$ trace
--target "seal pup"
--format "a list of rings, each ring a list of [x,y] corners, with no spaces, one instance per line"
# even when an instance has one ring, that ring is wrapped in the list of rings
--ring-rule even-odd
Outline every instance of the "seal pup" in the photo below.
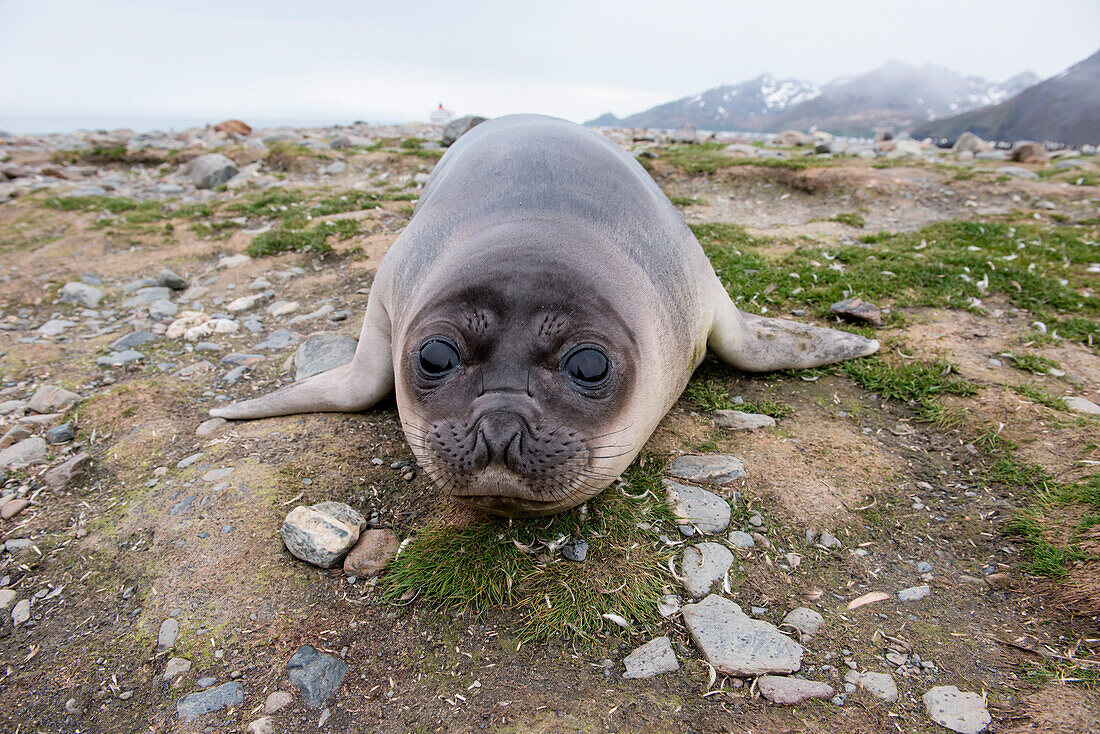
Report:
[[[247,419],[306,412],[363,411],[394,390],[403,430],[420,465],[440,489],[481,510],[507,517],[561,512],[594,496],[620,476],[679,396],[708,349],[730,365],[749,372],[812,367],[875,353],[879,343],[850,333],[745,313],[734,306],[697,240],[655,182],[633,157],[599,133],[557,118],[517,114],[482,123],[460,138],[439,161],[422,193],[411,221],[384,256],[371,290],[357,350],[351,362],[261,397],[209,411],[215,417]]]

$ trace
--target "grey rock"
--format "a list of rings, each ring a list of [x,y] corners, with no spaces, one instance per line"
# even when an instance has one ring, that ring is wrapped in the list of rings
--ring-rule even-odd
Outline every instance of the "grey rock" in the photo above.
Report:
[[[693,144],[697,142],[698,136],[693,124],[686,123],[671,134],[669,140],[674,143],[685,144]]]
[[[707,661],[722,673],[735,676],[751,676],[772,673],[790,673],[799,670],[804,649],[784,635],[772,625],[745,615],[739,606],[724,598],[712,594],[699,603],[684,605],[683,618],[690,634]]]
[[[729,524],[731,512],[729,504],[722,498],[704,489],[688,485],[684,485],[666,480],[669,506],[680,521],[680,532],[688,536],[697,530],[705,535],[724,532]]]
[[[985,699],[980,694],[969,692],[962,692],[955,686],[939,686],[931,689],[922,696],[926,711],[931,719],[942,726],[961,734],[977,734],[985,729],[992,721]]]
[[[96,308],[105,294],[99,289],[93,286],[79,282],[71,282],[66,284],[59,290],[59,301],[67,303],[72,303],[82,305],[88,308]]]
[[[329,175],[337,175],[343,173],[347,170],[347,165],[342,161],[335,161],[322,169],[322,173]]]
[[[196,681],[196,685],[205,688],[209,688],[215,685],[217,681],[216,677],[211,676],[208,676],[200,678]]]
[[[136,331],[119,338],[110,344],[111,351],[122,351],[134,349],[144,344],[159,338],[156,334],[148,331]]]
[[[71,327],[75,325],[75,322],[61,319],[51,319],[40,326],[36,331],[37,335],[45,337],[58,336]]]
[[[155,320],[165,320],[174,317],[178,311],[178,307],[170,301],[166,300],[160,300],[149,305],[148,310],[149,316]]]
[[[78,394],[57,386],[45,385],[36,391],[27,404],[27,409],[40,414],[66,411],[81,398]]]
[[[1017,166],[1003,166],[996,169],[997,174],[1005,175],[1026,180],[1038,180],[1038,174],[1028,169]]]
[[[220,154],[207,154],[193,160],[190,164],[188,174],[193,184],[200,189],[207,189],[216,187],[226,182],[240,171],[238,166],[230,159]]]
[[[127,299],[122,304],[124,308],[133,309],[146,307],[158,301],[165,301],[170,300],[172,294],[170,288],[159,286],[150,286],[139,289],[134,295]]]
[[[802,642],[809,642],[825,624],[825,620],[819,612],[809,608],[801,607],[793,610],[786,615],[782,621],[782,625],[788,625],[802,632]]]
[[[300,337],[292,331],[283,329],[273,332],[265,339],[252,348],[256,350],[264,350],[271,349],[280,350],[293,345],[299,341]]]
[[[641,679],[650,678],[660,674],[677,671],[680,667],[669,638],[664,636],[653,639],[637,648],[624,658],[625,671],[624,678],[633,679]]]
[[[325,514],[356,528],[361,532],[367,527],[367,521],[363,515],[345,503],[330,501],[313,504],[312,509]]]
[[[749,549],[755,547],[755,541],[751,534],[739,530],[731,532],[728,537],[728,541],[735,547],[741,549]]]
[[[202,715],[209,714],[224,708],[239,706],[244,702],[244,692],[242,684],[234,681],[206,690],[185,695],[177,701],[177,713],[180,719],[187,722],[193,721]]]
[[[980,137],[972,132],[966,131],[959,136],[951,150],[956,153],[967,152],[974,154],[985,151],[991,150],[992,146]]]
[[[119,366],[143,360],[146,356],[138,351],[129,349],[120,352],[116,352],[96,359],[96,364],[100,366]]]
[[[0,590],[0,610],[7,609],[14,600],[16,596],[16,592],[11,589],[4,588]]]
[[[73,440],[74,436],[74,428],[72,423],[65,423],[48,429],[45,433],[45,437],[48,442],[55,445],[69,442]]]
[[[186,658],[173,657],[167,663],[161,677],[162,681],[171,681],[180,676],[189,672],[192,666],[192,662]]]
[[[123,286],[122,289],[125,293],[132,293],[140,289],[157,285],[156,284],[156,280],[151,278],[142,278],[128,283]]]
[[[330,568],[337,565],[357,542],[359,535],[359,528],[310,507],[298,506],[288,514],[281,528],[281,535],[289,552],[297,558],[323,568]]]
[[[320,653],[310,645],[303,645],[291,658],[287,664],[288,676],[293,684],[300,690],[307,705],[314,708],[320,708],[335,693],[348,669],[348,665],[334,656]]]
[[[18,627],[30,620],[30,614],[31,604],[29,599],[23,599],[15,603],[11,613],[11,618],[15,627]]]
[[[478,116],[465,116],[456,119],[447,124],[442,135],[442,145],[446,147],[452,145],[457,139],[477,125],[486,121],[487,118]]]
[[[322,333],[309,336],[297,349],[294,358],[296,369],[296,382],[349,362],[354,355],[358,342],[352,338],[335,334]]]
[[[731,455],[715,454],[708,455],[684,455],[676,457],[669,465],[668,473],[676,478],[703,484],[709,484],[722,486],[747,475],[742,460]]]
[[[177,620],[171,617],[164,620],[159,628],[158,637],[158,651],[165,651],[173,647],[179,635],[179,624]]]
[[[878,307],[871,303],[865,302],[858,298],[853,297],[831,304],[830,312],[848,321],[859,323],[866,323],[879,328],[884,324],[882,312]]]
[[[844,681],[864,690],[875,698],[887,702],[897,702],[899,695],[898,689],[895,681],[891,675],[885,673],[861,672],[854,670],[850,670],[845,674]]]
[[[291,693],[284,691],[275,691],[267,696],[264,706],[264,712],[267,714],[272,714],[284,708],[292,703],[293,697]]]
[[[185,278],[168,269],[164,269],[158,275],[156,279],[156,285],[169,288],[173,290],[186,290],[189,286],[189,281]]]
[[[68,487],[85,473],[91,462],[91,455],[86,452],[82,452],[46,472],[43,476],[43,482],[55,492]]]
[[[582,538],[575,538],[565,543],[561,548],[561,555],[568,560],[576,562],[582,562],[586,559],[589,546],[586,540]]]
[[[817,539],[818,544],[827,549],[838,549],[842,547],[842,542],[827,530],[824,530]]]
[[[274,718],[270,716],[264,716],[249,723],[244,734],[276,734],[276,728]]]
[[[717,543],[705,542],[685,549],[681,563],[681,574],[686,592],[693,598],[702,598],[709,593],[713,584],[722,580],[734,561],[734,556],[727,548]]]
[[[757,686],[762,696],[769,701],[776,704],[791,705],[799,703],[812,698],[829,698],[833,696],[834,691],[832,687],[826,683],[782,676],[764,675],[757,680]]]
[[[899,600],[908,602],[913,601],[917,601],[925,598],[931,594],[931,587],[928,585],[922,585],[911,587],[898,592],[897,596]]]
[[[927,562],[922,561],[917,564],[916,569],[918,573],[928,573],[932,572],[933,568],[931,564]]]
[[[228,422],[223,418],[210,418],[199,425],[196,430],[196,435],[203,437],[213,434],[221,428]]]
[[[750,413],[734,410],[718,410],[713,413],[713,419],[716,425],[722,428],[737,430],[753,430],[762,428],[773,427],[777,424],[775,419],[767,415]]]
[[[0,451],[0,468],[14,468],[38,463],[44,461],[48,456],[47,442],[43,438],[32,436]]]
[[[203,454],[201,451],[188,456],[176,463],[176,468],[184,469],[195,463],[202,458]]]
[[[1082,397],[1070,396],[1065,398],[1066,405],[1071,410],[1078,412],[1095,415],[1100,415],[1100,406],[1094,402]]]

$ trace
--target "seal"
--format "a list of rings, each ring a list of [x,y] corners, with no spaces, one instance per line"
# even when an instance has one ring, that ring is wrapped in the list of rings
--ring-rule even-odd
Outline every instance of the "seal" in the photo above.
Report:
[[[879,343],[850,333],[745,313],[735,307],[699,244],[668,199],[636,160],[602,135],[572,123],[545,116],[515,115],[484,122],[460,138],[437,163],[408,225],[385,254],[371,290],[357,349],[351,362],[261,397],[209,411],[215,417],[247,419],[306,412],[363,411],[394,390],[404,433],[420,465],[439,489],[482,511],[508,516],[546,515],[574,506],[598,494],[624,471],[684,389],[708,349],[732,366],[749,372],[812,367],[874,353]]]

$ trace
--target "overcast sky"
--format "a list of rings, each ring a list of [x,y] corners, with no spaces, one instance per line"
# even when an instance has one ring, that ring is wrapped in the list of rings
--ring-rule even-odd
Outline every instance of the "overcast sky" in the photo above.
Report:
[[[424,119],[438,101],[457,112],[491,116],[518,111],[543,112],[581,121],[610,110],[620,116],[725,83],[737,83],[766,72],[823,84],[837,76],[864,73],[894,58],[911,63],[933,63],[999,81],[1029,69],[1045,79],[1100,49],[1100,0],[919,0],[721,0],[692,2],[595,0],[476,2],[376,2],[182,1],[0,0],[0,126],[19,116],[55,118],[167,118]]]

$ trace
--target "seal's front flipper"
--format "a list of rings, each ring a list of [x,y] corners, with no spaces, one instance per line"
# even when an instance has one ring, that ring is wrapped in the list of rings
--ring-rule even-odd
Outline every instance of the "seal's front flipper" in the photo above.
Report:
[[[355,356],[350,362],[275,391],[265,396],[210,410],[210,416],[231,419],[250,419],[310,412],[356,412],[369,408],[390,392],[395,387],[388,320],[379,319],[369,306]]]
[[[873,354],[880,347],[877,340],[867,339],[857,334],[780,319],[753,315],[737,309],[723,289],[715,310],[715,317],[708,339],[708,347],[722,360],[742,370],[757,372],[794,368],[809,368]]]

